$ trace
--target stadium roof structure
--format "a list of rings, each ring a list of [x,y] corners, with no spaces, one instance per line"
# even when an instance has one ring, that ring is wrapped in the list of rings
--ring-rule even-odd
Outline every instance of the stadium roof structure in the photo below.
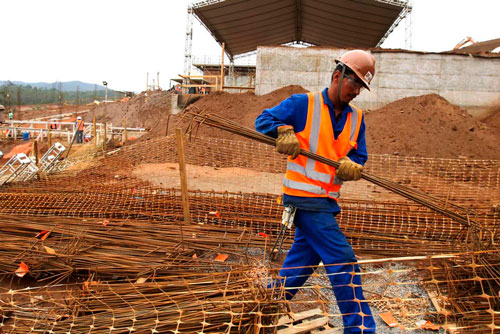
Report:
[[[206,27],[219,44],[225,43],[225,52],[231,58],[253,52],[260,46],[291,44],[299,44],[345,48],[369,48],[378,47],[388,36],[404,17],[412,11],[408,1],[398,0],[204,0],[192,4],[188,10]]]

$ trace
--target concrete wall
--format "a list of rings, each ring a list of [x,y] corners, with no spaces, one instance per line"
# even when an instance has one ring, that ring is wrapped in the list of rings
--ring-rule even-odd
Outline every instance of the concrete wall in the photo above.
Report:
[[[406,97],[435,93],[445,98],[451,103],[467,109],[472,114],[479,116],[486,114],[494,107],[500,105],[500,57],[493,58],[477,57],[466,55],[424,53],[414,52],[371,51],[376,59],[376,74],[371,84],[372,90],[369,92],[365,90],[354,100],[354,104],[365,109],[376,109],[396,100]],[[277,47],[259,47],[257,53],[256,94],[261,95],[288,85],[300,85],[311,91],[319,91],[328,86],[336,57],[346,51],[341,49]]]

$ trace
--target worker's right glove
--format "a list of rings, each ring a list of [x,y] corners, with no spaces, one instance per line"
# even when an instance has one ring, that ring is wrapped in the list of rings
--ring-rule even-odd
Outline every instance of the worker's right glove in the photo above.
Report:
[[[278,135],[276,142],[276,147],[278,152],[283,154],[290,155],[292,159],[296,159],[300,152],[300,145],[298,140],[295,134],[293,126],[287,125],[277,127]]]
[[[349,157],[345,156],[339,159],[338,161],[340,164],[335,174],[340,178],[345,181],[358,181],[361,177],[361,173],[364,167],[360,164],[353,162]]]

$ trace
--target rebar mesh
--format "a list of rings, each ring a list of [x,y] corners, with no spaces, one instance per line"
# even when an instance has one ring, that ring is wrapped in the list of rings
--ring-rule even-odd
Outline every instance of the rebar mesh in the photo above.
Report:
[[[280,332],[277,319],[309,309],[320,307],[318,318],[328,318],[322,329],[341,333],[340,312],[336,308],[326,272],[320,266],[292,302],[281,299],[283,291],[266,289],[267,285],[277,274],[278,263],[270,263],[267,258],[269,247],[280,228],[281,206],[281,180],[285,171],[285,158],[266,145],[213,138],[192,138],[185,143],[190,205],[191,224],[184,223],[175,137],[163,137],[88,156],[85,161],[67,161],[68,168],[61,173],[26,182],[15,182],[0,188],[0,222],[2,229],[0,272],[4,287],[0,295],[0,313],[4,332],[102,333],[157,332],[161,333]],[[419,190],[466,209],[469,217],[494,234],[471,235],[476,230],[365,181],[344,184],[339,223],[361,260],[363,287],[375,314],[391,312],[403,332],[420,329],[416,321],[425,320],[462,333],[493,333],[499,330],[499,274],[498,225],[500,218],[500,161],[482,161],[416,158],[372,154],[366,168],[371,173]],[[22,279],[13,275],[21,261],[30,268]],[[293,229],[287,233],[284,248],[288,248],[293,238]],[[42,231],[51,232],[45,240],[34,237]],[[281,325],[296,328],[308,323]],[[410,258],[379,259],[405,255]],[[386,325],[377,317],[379,329]],[[219,255],[227,256],[226,260],[217,259]]]

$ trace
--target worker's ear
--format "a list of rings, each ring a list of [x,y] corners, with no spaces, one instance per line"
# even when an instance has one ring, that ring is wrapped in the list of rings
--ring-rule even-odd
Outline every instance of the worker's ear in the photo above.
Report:
[[[334,80],[337,82],[338,82],[340,74],[340,72],[338,71],[334,71],[332,74],[331,79],[331,83],[335,81]]]

